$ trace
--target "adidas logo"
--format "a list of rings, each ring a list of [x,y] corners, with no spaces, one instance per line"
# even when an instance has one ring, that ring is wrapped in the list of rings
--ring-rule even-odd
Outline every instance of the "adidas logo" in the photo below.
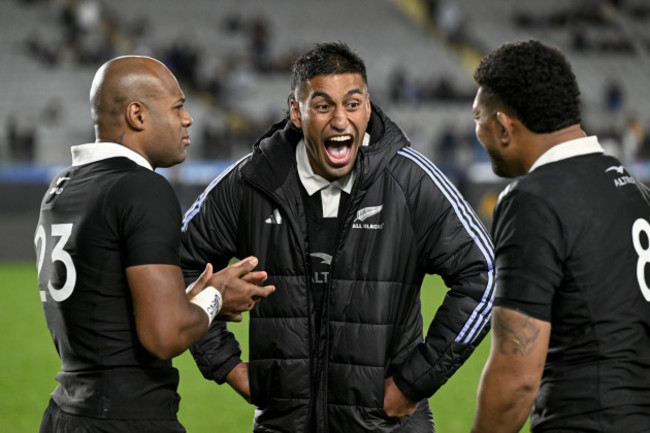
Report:
[[[282,224],[282,218],[278,209],[274,209],[272,213],[265,221],[266,224]]]
[[[374,224],[364,223],[367,219],[377,215],[383,210],[383,204],[378,206],[365,207],[357,211],[357,214],[352,226],[353,229],[361,229],[378,230],[382,230],[384,226],[384,223]]]

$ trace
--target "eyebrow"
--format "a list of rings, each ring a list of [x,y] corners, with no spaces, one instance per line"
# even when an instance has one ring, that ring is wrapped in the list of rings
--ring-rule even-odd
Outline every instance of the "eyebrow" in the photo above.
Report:
[[[333,99],[330,95],[325,92],[319,91],[315,91],[311,98],[312,99],[313,99],[317,97],[322,97],[326,99],[332,100]],[[345,94],[345,98],[356,94],[363,95],[364,92],[360,89],[356,88],[349,91]]]

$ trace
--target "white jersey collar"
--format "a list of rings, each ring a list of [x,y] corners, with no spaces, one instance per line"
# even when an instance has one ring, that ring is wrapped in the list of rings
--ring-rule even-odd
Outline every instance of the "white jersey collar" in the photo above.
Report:
[[[125,157],[131,160],[137,164],[143,167],[153,171],[151,164],[141,155],[127,147],[114,142],[96,142],[79,145],[71,146],[72,160],[72,165],[77,166],[115,157]]]
[[[310,164],[304,139],[301,139],[296,148],[296,158],[299,177],[307,193],[311,196],[321,190],[321,198],[323,209],[323,218],[337,217],[341,190],[349,194],[356,178],[356,172],[354,169],[347,175],[330,182],[314,172]],[[365,146],[369,145],[370,136],[366,132],[362,145]]]
[[[552,147],[542,154],[529,169],[529,173],[535,169],[543,165],[577,156],[594,153],[605,153],[601,145],[600,145],[596,136],[588,136],[564,142]]]

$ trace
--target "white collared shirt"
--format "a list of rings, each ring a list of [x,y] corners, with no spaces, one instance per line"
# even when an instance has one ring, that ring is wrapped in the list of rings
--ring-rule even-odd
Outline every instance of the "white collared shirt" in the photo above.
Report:
[[[296,158],[299,177],[302,184],[309,196],[311,196],[321,190],[321,198],[323,214],[323,218],[337,218],[340,199],[341,190],[349,194],[356,178],[356,171],[353,169],[345,176],[330,182],[318,174],[315,174],[310,164],[304,139],[301,139],[296,148]],[[370,137],[369,134],[365,133],[362,146],[368,146]]]
[[[72,160],[72,165],[77,166],[115,157],[125,157],[143,167],[153,171],[153,168],[147,160],[141,155],[125,146],[111,142],[96,142],[79,145],[71,146]]]
[[[588,136],[564,142],[554,146],[549,149],[540,156],[530,168],[529,173],[541,166],[550,163],[577,156],[594,153],[604,153],[604,148],[599,144],[596,136]]]

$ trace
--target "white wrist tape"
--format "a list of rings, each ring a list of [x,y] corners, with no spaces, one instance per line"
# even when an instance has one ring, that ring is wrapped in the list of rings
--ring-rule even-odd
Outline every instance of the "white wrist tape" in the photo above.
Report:
[[[213,286],[207,286],[198,294],[191,299],[190,302],[195,304],[205,311],[208,316],[210,324],[219,312],[222,306],[222,297],[220,292]]]

